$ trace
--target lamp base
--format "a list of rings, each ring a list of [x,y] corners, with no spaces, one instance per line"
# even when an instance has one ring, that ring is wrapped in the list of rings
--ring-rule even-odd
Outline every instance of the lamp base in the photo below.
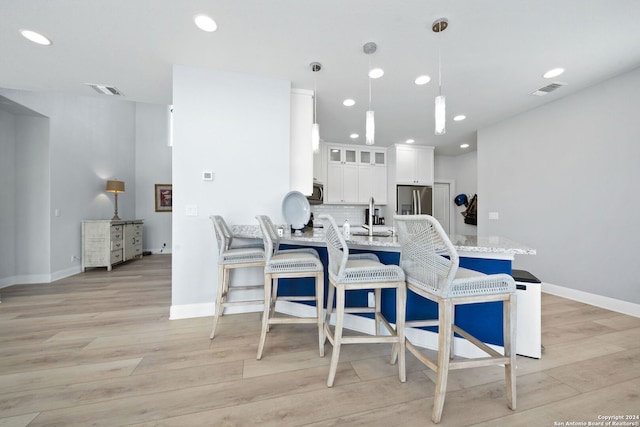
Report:
[[[116,216],[115,214],[111,220],[121,220],[121,219],[116,213]]]

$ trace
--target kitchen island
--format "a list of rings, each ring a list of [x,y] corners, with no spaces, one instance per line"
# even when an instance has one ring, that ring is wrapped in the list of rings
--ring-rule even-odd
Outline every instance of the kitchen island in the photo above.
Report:
[[[513,260],[516,255],[534,255],[536,250],[503,237],[491,236],[474,236],[450,235],[450,239],[461,257],[459,266],[488,274],[501,273],[511,274]],[[503,346],[502,323],[502,302],[494,302],[459,306],[456,310],[456,324],[488,344]],[[401,248],[396,236],[361,236],[358,228],[352,226],[352,235],[346,240],[351,252],[374,252],[384,264],[399,264]],[[282,248],[311,247],[316,248],[326,268],[328,261],[323,228],[307,228],[301,234],[287,233],[281,238]],[[430,317],[437,318],[437,305],[410,292],[407,297],[407,320]],[[231,228],[235,236],[248,239],[263,239],[258,225],[236,225]],[[383,312],[388,319],[395,321],[395,290],[387,290],[383,295]],[[368,300],[367,290],[348,296],[347,305],[366,305]],[[285,294],[295,295],[297,286],[288,285],[284,279],[278,289]],[[432,348],[437,347],[437,340],[433,336],[420,338],[427,341],[424,346]],[[328,274],[325,269],[325,293],[328,288]],[[410,338],[413,332],[407,331]],[[417,334],[421,331],[415,331],[413,335]]]

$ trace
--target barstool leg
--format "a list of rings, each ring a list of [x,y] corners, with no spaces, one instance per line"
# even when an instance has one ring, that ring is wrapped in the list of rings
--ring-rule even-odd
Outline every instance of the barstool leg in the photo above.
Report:
[[[446,392],[450,359],[452,322],[451,318],[453,311],[453,303],[449,300],[441,300],[438,302],[439,308],[438,354],[438,369],[436,375],[436,387],[435,391],[432,415],[432,422],[439,423],[441,419]]]
[[[315,276],[316,286],[316,312],[318,329],[319,347],[319,351],[320,357],[324,357],[324,345],[326,340],[325,336],[324,327],[324,273],[320,273]]]
[[[325,322],[324,326],[325,328],[325,341],[327,336],[333,337],[330,330],[330,323],[331,315],[333,311],[333,303],[335,290],[335,286],[331,283],[329,283],[327,303]]]
[[[225,295],[225,282],[228,278],[229,273],[221,263],[218,269],[218,282],[214,316],[211,335],[210,336],[211,341],[214,337],[219,317],[223,315],[223,299]]]
[[[399,377],[401,382],[406,382],[405,348],[406,344],[404,332],[405,328],[406,297],[406,287],[404,283],[396,289],[396,332],[398,339],[398,344],[394,344],[394,348],[398,349],[399,356],[398,359]],[[392,354],[392,359],[396,358]]]
[[[345,311],[345,290],[344,286],[337,285],[336,288],[336,320],[334,332],[334,338],[332,356],[330,364],[330,368],[327,386],[332,388],[334,381],[338,364],[341,344],[342,336],[343,323]]]
[[[270,307],[272,282],[272,278],[270,274],[265,274],[264,279],[264,306],[262,322],[262,327],[260,339],[258,349],[257,355],[257,359],[260,360],[262,356],[263,351],[269,324]]]
[[[516,294],[511,294],[509,300],[503,301],[503,326],[504,354],[510,358],[510,362],[505,365],[505,377],[508,405],[511,410],[516,410],[516,362],[516,326],[517,312],[516,310],[517,298]]]
[[[379,288],[374,289],[375,309],[374,319],[375,331],[375,336],[380,336],[381,310],[381,289]]]

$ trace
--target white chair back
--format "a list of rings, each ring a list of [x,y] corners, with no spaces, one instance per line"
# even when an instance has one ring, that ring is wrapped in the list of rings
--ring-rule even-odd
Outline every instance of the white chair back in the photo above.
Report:
[[[336,280],[338,280],[343,277],[346,266],[349,256],[349,249],[333,217],[329,215],[323,214],[318,217],[322,222],[326,241],[329,260],[328,270],[330,275]]]
[[[230,249],[233,240],[233,236],[228,226],[222,216],[216,215],[211,215],[210,218],[214,226],[216,238],[218,245],[218,249],[219,259],[221,259],[226,251]]]
[[[395,215],[394,219],[401,248],[401,257],[400,264],[405,272],[407,282],[423,288],[435,294],[443,297],[448,295],[450,286],[456,275],[459,264],[459,255],[441,225],[435,218],[429,215]]]
[[[277,231],[277,229],[271,220],[269,216],[265,215],[259,215],[255,217],[257,219],[262,233],[265,252],[265,257],[266,263],[269,263],[274,255],[278,253],[280,241]]]

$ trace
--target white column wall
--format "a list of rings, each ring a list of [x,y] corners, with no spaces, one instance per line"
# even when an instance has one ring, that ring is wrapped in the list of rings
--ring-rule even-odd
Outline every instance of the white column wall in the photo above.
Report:
[[[14,283],[14,279],[16,272],[16,258],[15,253],[16,231],[15,168],[15,115],[0,109],[0,150],[2,154],[0,158],[0,200],[0,233],[3,237],[0,241],[0,288]]]
[[[514,267],[531,271],[544,282],[632,303],[640,303],[640,276],[637,270],[640,200],[636,192],[640,178],[640,119],[640,68],[636,70],[489,127],[478,131],[479,234],[505,236],[537,249],[538,255],[517,257]],[[488,212],[498,212],[500,220],[488,220]]]
[[[256,224],[255,214],[269,214],[275,222],[282,222],[281,205],[282,198],[289,190],[290,99],[291,95],[290,82],[247,75],[182,66],[174,66],[173,83],[174,123],[173,172],[173,225],[172,318],[212,315],[217,281],[217,250],[213,227],[208,217],[213,214],[223,215],[229,224]],[[202,181],[202,171],[214,172],[214,181]],[[186,214],[186,208],[197,210],[197,214],[191,217]],[[261,274],[257,274],[254,279],[261,284]]]

